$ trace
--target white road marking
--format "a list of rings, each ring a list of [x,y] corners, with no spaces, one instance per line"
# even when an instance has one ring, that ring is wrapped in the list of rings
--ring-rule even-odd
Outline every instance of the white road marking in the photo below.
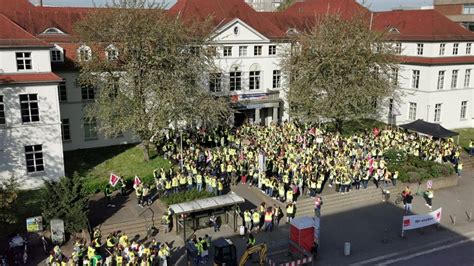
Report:
[[[402,254],[407,253],[406,251],[404,252],[400,251],[402,252],[395,252],[380,256],[369,259],[362,261],[350,264],[352,266],[357,266],[369,264],[373,264],[374,262],[381,261],[387,259],[391,257],[398,256]],[[417,247],[417,249],[421,249],[430,247],[431,246],[438,246],[439,244],[448,242],[456,240],[461,238],[462,236],[467,237],[473,235],[474,235],[474,231],[470,231],[470,232],[463,233],[463,235],[459,237],[455,237],[448,239],[443,239],[438,241],[432,242],[424,246]]]
[[[408,260],[416,257],[432,253],[438,251],[451,248],[474,240],[474,237],[471,237],[471,238],[456,242],[448,245],[430,249],[425,251],[420,252],[407,256],[396,259],[389,260],[382,263],[376,264],[379,266],[383,266],[395,263],[396,262]]]

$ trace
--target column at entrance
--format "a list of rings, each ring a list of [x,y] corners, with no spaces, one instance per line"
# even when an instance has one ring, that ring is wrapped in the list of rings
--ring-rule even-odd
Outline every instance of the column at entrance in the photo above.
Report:
[[[274,123],[278,123],[278,118],[279,120],[278,115],[278,107],[273,107],[273,121]]]
[[[261,122],[260,116],[260,112],[261,108],[256,108],[255,111],[255,124],[260,124]]]

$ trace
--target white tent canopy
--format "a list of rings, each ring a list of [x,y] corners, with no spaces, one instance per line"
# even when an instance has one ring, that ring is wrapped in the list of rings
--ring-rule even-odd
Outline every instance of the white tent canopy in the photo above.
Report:
[[[234,193],[230,193],[230,194],[203,199],[196,200],[177,204],[170,205],[170,207],[174,212],[176,214],[191,213],[220,208],[234,205],[245,202],[245,199],[241,197]]]

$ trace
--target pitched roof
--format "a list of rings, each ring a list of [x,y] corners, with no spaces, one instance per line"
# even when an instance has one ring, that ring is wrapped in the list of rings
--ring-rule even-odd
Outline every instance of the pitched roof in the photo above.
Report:
[[[416,41],[453,41],[474,40],[474,33],[467,30],[458,24],[448,19],[448,18],[434,10],[393,10],[395,11],[379,12],[375,13],[373,21],[373,25],[374,29],[385,30],[392,28],[396,28],[399,33],[391,33],[390,37],[395,40]]]
[[[63,79],[54,73],[50,72],[47,73],[32,73],[10,74],[0,74],[0,84],[24,83],[28,83],[49,82],[59,82]]]
[[[451,65],[470,64],[474,64],[474,56],[459,56],[437,57],[430,57],[410,56],[402,56],[398,59],[400,64],[423,65]]]
[[[16,24],[4,15],[0,13],[0,47],[50,47],[51,45],[37,38]]]
[[[369,14],[371,12],[369,10],[360,4],[353,0],[308,0],[301,2],[297,2],[292,5],[284,11],[284,13],[311,16],[326,14],[338,14],[345,18],[349,18],[359,13],[365,14]]]
[[[223,25],[228,22],[236,18],[238,18],[268,38],[281,38],[285,37],[285,33],[267,19],[266,17],[262,16],[256,11],[242,0],[178,0],[176,4],[169,9],[169,13],[182,19],[190,21],[195,20],[203,20],[211,16],[213,23],[217,26]]]

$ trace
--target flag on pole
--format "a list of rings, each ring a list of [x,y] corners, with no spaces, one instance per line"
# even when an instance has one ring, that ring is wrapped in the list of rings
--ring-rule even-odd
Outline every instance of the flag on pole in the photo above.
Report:
[[[136,175],[134,179],[133,186],[135,188],[137,187],[142,183],[139,177]]]
[[[316,128],[314,127],[312,127],[308,132],[310,135],[315,136],[316,136]]]
[[[120,177],[112,173],[110,175],[109,182],[112,187],[115,187],[120,179]]]
[[[210,151],[211,150],[207,150],[207,154],[206,163],[209,163],[212,159],[212,155]]]
[[[373,133],[376,138],[379,134],[380,132],[380,131],[376,126],[374,129],[373,127]]]
[[[304,140],[302,136],[300,134],[297,139],[298,144],[299,143],[302,143]]]

